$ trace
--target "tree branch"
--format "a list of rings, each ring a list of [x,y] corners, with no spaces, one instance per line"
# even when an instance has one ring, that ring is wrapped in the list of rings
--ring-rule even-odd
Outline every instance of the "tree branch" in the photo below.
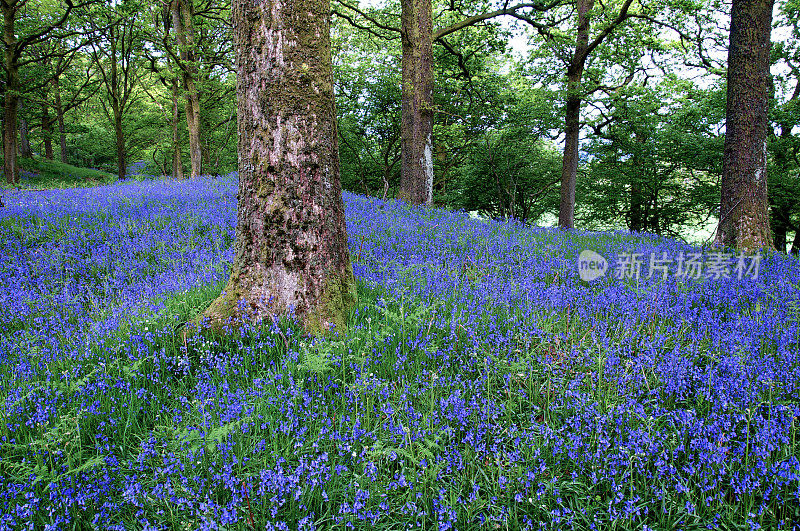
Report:
[[[581,61],[585,60],[592,52],[596,48],[601,44],[606,37],[612,33],[614,29],[628,18],[629,19],[628,10],[633,1],[634,0],[626,0],[624,4],[622,5],[616,18],[599,33],[591,43],[589,43],[583,54],[583,57],[580,58]]]
[[[388,25],[379,21],[374,17],[364,12],[364,11],[341,0],[337,0],[336,3],[356,13],[379,28],[389,32],[400,33],[401,29],[398,27]],[[335,11],[333,12],[349,21],[351,19]]]
[[[356,28],[367,32],[374,36],[384,40],[393,40],[399,38],[399,29],[396,36],[390,36],[380,33],[376,31],[372,28],[363,24],[358,23],[352,16],[343,13],[333,9],[330,13],[345,20],[352,26]]]
[[[458,31],[466,27],[474,25],[480,22],[501,16],[507,15],[516,16],[519,10],[526,9],[532,9],[542,12],[546,11],[561,4],[563,0],[553,0],[550,4],[532,3],[519,4],[509,8],[504,6],[504,8],[494,11],[472,16],[464,19],[450,26],[435,31],[432,36],[432,41],[435,42],[450,34]],[[526,22],[530,22],[527,18],[526,16]]]

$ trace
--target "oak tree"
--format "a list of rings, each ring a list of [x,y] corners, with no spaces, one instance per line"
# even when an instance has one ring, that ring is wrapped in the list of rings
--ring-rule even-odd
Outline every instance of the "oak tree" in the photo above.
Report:
[[[343,328],[349,310],[356,300],[356,289],[348,249],[340,179],[330,42],[330,0],[312,0],[301,3],[283,0],[235,0],[232,5],[237,72],[239,188],[235,259],[223,294],[203,314],[217,329],[229,321],[269,319],[291,310],[301,320],[309,333],[324,333],[332,325]]]
[[[717,243],[747,252],[763,248],[774,248],[770,232],[767,192],[768,83],[770,64],[770,43],[772,20],[773,0],[733,0],[731,16],[730,44],[728,58],[726,132],[724,149],[719,223],[716,238]]]

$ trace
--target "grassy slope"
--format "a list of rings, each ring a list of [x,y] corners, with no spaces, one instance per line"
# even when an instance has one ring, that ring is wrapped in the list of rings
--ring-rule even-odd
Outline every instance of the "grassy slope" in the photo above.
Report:
[[[109,184],[117,180],[114,175],[98,170],[81,168],[55,161],[51,161],[41,158],[26,159],[21,157],[18,159],[21,171],[19,186],[24,189],[55,189],[94,186],[101,184]],[[0,175],[0,181],[2,188],[9,188],[5,181],[4,176]]]

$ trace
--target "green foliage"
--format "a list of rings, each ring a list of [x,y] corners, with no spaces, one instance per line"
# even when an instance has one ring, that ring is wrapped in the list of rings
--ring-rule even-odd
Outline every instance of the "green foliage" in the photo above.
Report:
[[[780,6],[778,24],[791,32],[792,39],[773,43],[771,58],[777,74],[773,75],[770,105],[770,119],[774,125],[774,135],[770,135],[769,145],[768,191],[770,206],[771,222],[776,248],[785,252],[787,244],[787,236],[794,232],[795,243],[800,241],[800,205],[797,200],[800,195],[800,167],[797,162],[800,152],[800,138],[795,131],[800,122],[800,93],[796,88],[800,82],[800,49],[797,38],[800,33],[800,13],[797,2],[793,0],[785,2]]]
[[[629,85],[601,99],[606,114],[598,120],[602,125],[595,127],[588,149],[592,161],[587,166],[588,176],[580,182],[581,207],[577,213],[582,225],[595,230],[622,226],[630,230],[675,236],[679,236],[682,228],[699,224],[718,210],[722,151],[722,137],[713,130],[724,116],[724,110],[714,106],[716,90],[700,91],[687,82],[666,76],[659,85]]]
[[[483,215],[496,218],[512,218],[536,223],[545,213],[558,213],[558,185],[561,169],[561,154],[549,140],[548,131],[557,126],[558,118],[554,115],[550,91],[535,86],[516,71],[506,74],[487,72],[480,80],[487,101],[496,102],[492,109],[494,124],[485,130],[473,128],[475,140],[464,150],[463,161],[451,171],[455,175],[448,184],[443,201],[457,208],[478,212]],[[485,119],[488,113],[481,109],[480,118]]]
[[[685,236],[701,225],[713,225],[718,207],[725,111],[724,58],[727,44],[726,5],[716,0],[641,0],[630,4],[629,13],[636,15],[620,24],[591,52],[582,78],[582,134],[576,212],[578,225],[588,229],[623,228]],[[495,217],[510,217],[542,224],[557,213],[567,65],[574,50],[574,4],[567,2],[536,14],[537,30],[522,22],[515,26],[491,19],[448,35],[434,45],[434,202]],[[134,85],[122,120],[127,162],[143,161],[148,175],[171,175],[174,150],[172,127],[177,102],[177,136],[185,172],[189,170],[188,137],[179,65],[195,68],[200,101],[204,173],[221,174],[237,170],[235,74],[228,3],[194,5],[195,61],[185,62],[171,55],[177,43],[162,6],[137,0],[76,10],[63,30],[92,35],[100,18],[143,12],[134,23],[133,34],[140,44],[129,59],[137,64]],[[394,0],[362,7],[372,21],[341,5],[334,6],[333,46],[342,184],[348,191],[395,198],[400,178],[400,34],[385,27],[399,27],[400,2]],[[65,158],[71,165],[115,173],[117,156],[110,100],[89,45],[67,54],[62,41],[52,39],[25,48],[21,57],[22,105],[19,116],[27,121],[33,152],[41,156],[48,137],[58,158],[61,151],[56,116],[56,89],[64,109]],[[797,0],[780,3],[776,24],[793,37],[773,43],[773,94],[770,113],[775,132],[769,143],[769,193],[773,230],[786,246],[800,226],[800,186],[797,90],[800,61]],[[101,178],[64,167],[33,167],[21,160],[33,187],[73,186]],[[435,1],[433,7],[436,30],[497,7],[496,2]],[[45,22],[54,22],[64,5],[48,2],[29,2],[16,21],[19,36],[29,35]],[[622,1],[592,3],[591,38],[615,23]],[[527,34],[532,45],[524,58],[510,54],[509,42],[513,32]],[[664,26],[651,23],[654,18],[683,33],[684,39]],[[700,46],[684,38],[697,35]],[[177,100],[171,90],[178,79]],[[49,117],[49,132],[42,124]]]
[[[399,185],[400,163],[400,57],[399,42],[382,42],[366,39],[364,35],[340,23],[336,28],[333,47],[335,84],[342,186],[357,193],[393,197]]]

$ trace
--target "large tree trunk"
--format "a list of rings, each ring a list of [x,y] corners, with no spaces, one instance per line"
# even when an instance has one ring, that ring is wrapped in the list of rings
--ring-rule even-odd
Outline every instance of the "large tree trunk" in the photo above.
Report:
[[[594,0],[576,0],[578,15],[578,24],[575,50],[567,72],[567,95],[565,111],[565,144],[562,165],[562,172],[560,194],[559,227],[563,229],[570,229],[574,227],[575,196],[579,158],[580,119],[580,111],[582,99],[581,88],[581,82],[587,56],[590,26],[590,19],[588,15],[593,6]]]
[[[433,110],[432,93],[433,89],[432,52],[432,7],[431,0],[402,0],[401,28],[402,38],[402,70],[401,133],[401,166],[400,197],[413,204],[431,204],[433,185],[433,154],[432,150]]]
[[[181,61],[180,69],[183,86],[186,95],[185,110],[189,135],[189,151],[192,179],[202,174],[202,153],[200,131],[200,105],[196,82],[197,69],[195,62],[192,10],[189,2],[182,0],[173,0],[171,7],[172,18]]]
[[[720,217],[716,242],[748,253],[763,248],[773,248],[769,225],[767,190],[767,174],[768,88],[770,40],[773,0],[733,0],[728,67],[726,130],[724,149]]]
[[[7,184],[15,184],[19,182],[19,170],[17,162],[17,111],[19,99],[19,91],[20,85],[17,62],[14,52],[16,41],[14,26],[14,20],[16,9],[8,6],[3,1],[2,8],[4,19],[4,30],[3,35],[4,45],[4,62],[6,73],[6,79],[3,126],[4,130],[4,171]]]
[[[349,310],[356,300],[355,284],[349,256],[339,172],[338,139],[335,120],[329,24],[330,0],[308,0],[302,3],[285,0],[235,0],[232,5],[237,67],[239,194],[235,257],[229,281],[222,295],[204,313],[217,328],[228,319],[267,320],[292,309],[310,334],[325,332],[331,326],[344,327]]]

